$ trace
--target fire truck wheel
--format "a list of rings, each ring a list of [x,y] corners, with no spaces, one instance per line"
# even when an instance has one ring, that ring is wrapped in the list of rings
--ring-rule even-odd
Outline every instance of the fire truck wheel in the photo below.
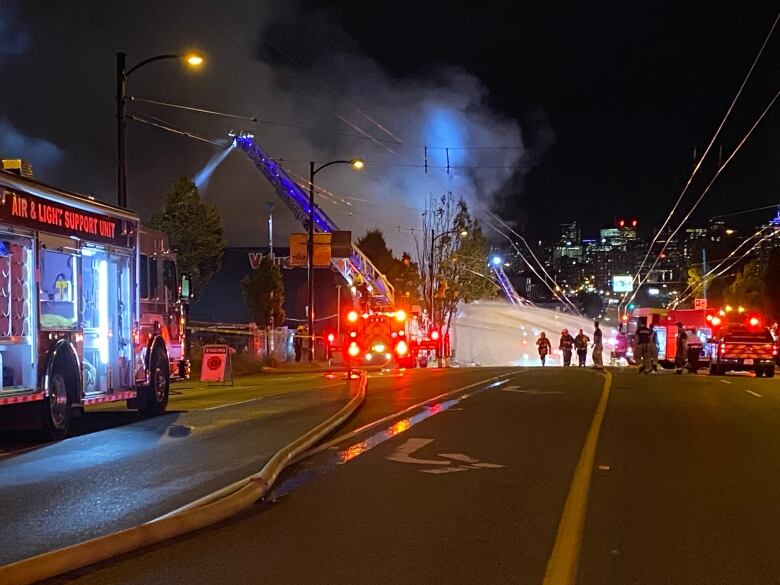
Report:
[[[709,368],[709,374],[712,375],[722,375],[723,373],[721,370],[720,366],[719,366],[715,364],[711,364]]]
[[[152,357],[151,364],[151,383],[147,390],[146,398],[142,413],[148,416],[156,416],[164,414],[166,410],[169,397],[170,378],[169,363],[164,351],[156,350]]]
[[[59,367],[54,368],[49,384],[49,395],[43,402],[42,423],[42,431],[45,439],[60,440],[67,435],[72,417],[69,404],[68,387],[66,377]]]
[[[768,378],[773,378],[775,375],[775,367],[770,367],[772,368],[768,368],[764,371],[764,375]]]

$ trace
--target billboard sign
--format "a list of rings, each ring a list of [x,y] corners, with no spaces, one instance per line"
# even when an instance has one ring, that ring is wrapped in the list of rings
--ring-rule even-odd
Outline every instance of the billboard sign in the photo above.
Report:
[[[630,275],[614,275],[612,278],[612,286],[613,292],[633,292],[633,277]]]

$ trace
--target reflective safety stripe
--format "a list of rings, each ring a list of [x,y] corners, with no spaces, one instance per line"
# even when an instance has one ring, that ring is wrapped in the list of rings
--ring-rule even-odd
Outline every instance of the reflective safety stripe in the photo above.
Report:
[[[0,405],[18,404],[19,403],[31,402],[41,400],[44,398],[44,391],[39,392],[2,397],[0,395]]]
[[[89,405],[87,404],[92,404],[118,401],[131,399],[136,397],[137,393],[135,390],[130,390],[126,391],[121,391],[110,394],[96,396],[94,397],[87,397],[82,400],[82,404]]]

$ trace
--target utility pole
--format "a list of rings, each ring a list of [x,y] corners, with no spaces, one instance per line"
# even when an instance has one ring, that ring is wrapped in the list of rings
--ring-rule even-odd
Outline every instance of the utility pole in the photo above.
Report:
[[[703,265],[702,270],[702,295],[705,300],[707,299],[707,277],[706,279],[707,271],[707,262],[706,247],[702,247],[702,261]]]
[[[268,212],[268,227],[269,249],[269,254],[273,262],[274,257],[273,238],[273,228],[272,213],[274,208],[274,204],[270,202],[266,202],[265,205]]]

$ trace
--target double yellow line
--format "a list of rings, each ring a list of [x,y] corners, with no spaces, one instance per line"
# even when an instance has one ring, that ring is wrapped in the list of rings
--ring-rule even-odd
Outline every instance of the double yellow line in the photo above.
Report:
[[[588,495],[598,440],[612,385],[612,375],[607,371],[603,371],[604,381],[598,405],[589,429],[574,473],[561,518],[553,550],[547,564],[543,585],[573,585],[576,580],[578,563],[586,514]]]

